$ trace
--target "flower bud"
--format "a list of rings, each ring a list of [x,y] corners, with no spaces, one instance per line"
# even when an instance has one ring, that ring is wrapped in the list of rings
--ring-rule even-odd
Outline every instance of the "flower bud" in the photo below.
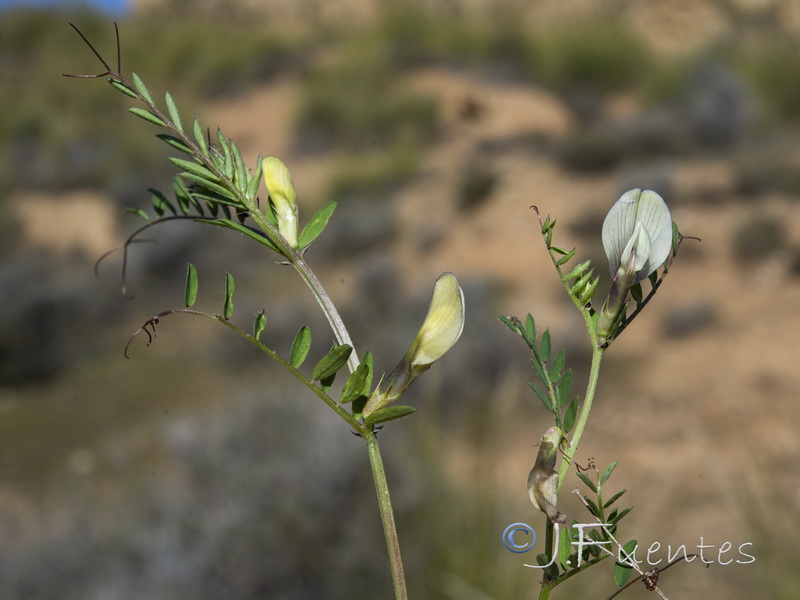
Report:
[[[278,230],[293,249],[298,247],[298,210],[296,200],[296,193],[291,174],[285,164],[276,157],[268,156],[262,160],[262,170],[265,183],[275,214],[278,226]]]
[[[454,274],[446,272],[437,279],[428,313],[420,329],[402,359],[388,377],[382,380],[364,407],[361,415],[366,416],[389,405],[402,395],[418,375],[425,371],[451,348],[455,345],[463,330],[465,316],[463,292]]]
[[[549,519],[555,523],[566,523],[567,517],[557,509],[558,483],[558,474],[555,469],[558,448],[563,437],[563,432],[560,428],[553,426],[546,431],[539,445],[539,450],[535,464],[528,477],[528,488],[529,496],[534,507],[546,514]]]

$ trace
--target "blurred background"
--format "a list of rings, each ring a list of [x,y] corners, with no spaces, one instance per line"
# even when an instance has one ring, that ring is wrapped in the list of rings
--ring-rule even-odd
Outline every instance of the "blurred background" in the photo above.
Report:
[[[606,211],[623,191],[640,185],[662,193],[687,240],[656,299],[607,354],[591,420],[576,459],[604,465],[620,460],[605,495],[627,487],[622,506],[635,505],[620,533],[643,544],[733,546],[750,543],[751,564],[710,565],[680,564],[661,575],[660,586],[670,598],[797,598],[800,594],[800,480],[798,335],[800,315],[800,5],[790,0],[550,0],[504,1],[143,0],[126,4],[0,3],[0,591],[2,599],[391,598],[391,582],[366,451],[339,419],[264,356],[211,323],[178,315],[162,320],[152,347],[137,339],[126,361],[122,350],[131,333],[155,313],[182,304],[186,261],[199,267],[199,309],[220,310],[226,270],[237,278],[234,321],[247,330],[257,310],[266,309],[268,344],[286,354],[297,328],[308,323],[315,337],[310,362],[331,347],[326,322],[296,276],[241,236],[197,224],[168,224],[151,230],[153,242],[132,247],[127,282],[133,301],[119,293],[120,258],[112,255],[93,276],[94,261],[140,225],[123,207],[148,208],[150,187],[168,190],[174,170],[154,128],[124,112],[129,102],[101,80],[66,79],[61,73],[97,73],[101,67],[67,23],[74,22],[112,64],[115,52],[112,19],[120,24],[123,69],[139,72],[157,98],[170,89],[183,113],[234,138],[251,164],[260,152],[280,156],[294,173],[304,219],[330,198],[340,201],[330,226],[306,255],[346,317],[359,352],[372,349],[379,371],[393,368],[423,319],[434,280],[445,269],[456,272],[465,290],[468,320],[460,343],[413,386],[405,399],[419,412],[380,433],[412,598],[475,600],[537,598],[539,573],[522,567],[538,553],[512,554],[500,542],[506,525],[527,521],[542,535],[545,521],[527,499],[526,480],[541,436],[552,421],[526,384],[535,378],[524,344],[497,320],[497,315],[533,316],[566,351],[579,388],[585,384],[589,349],[582,321],[561,289],[536,228],[532,203],[558,219],[555,240],[605,269],[599,230]],[[559,588],[554,598],[606,598],[614,589],[609,562]],[[589,514],[566,492],[561,510],[581,520]],[[622,597],[652,598],[639,583]]]

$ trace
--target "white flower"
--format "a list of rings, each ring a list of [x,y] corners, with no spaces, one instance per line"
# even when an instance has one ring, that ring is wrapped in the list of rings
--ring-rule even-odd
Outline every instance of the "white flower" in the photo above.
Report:
[[[672,219],[668,208],[661,196],[650,190],[633,189],[623,194],[610,210],[603,224],[602,235],[603,244],[609,261],[609,267],[612,278],[627,278],[636,273],[628,285],[632,285],[646,278],[668,259],[672,242]]]

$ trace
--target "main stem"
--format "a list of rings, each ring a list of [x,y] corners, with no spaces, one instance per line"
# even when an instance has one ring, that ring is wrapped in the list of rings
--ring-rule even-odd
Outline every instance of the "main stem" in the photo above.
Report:
[[[398,536],[384,467],[377,439],[374,433],[370,433],[364,437],[368,447],[369,457],[372,469],[389,556],[396,600],[404,600],[408,598]]]
[[[579,415],[571,442],[565,453],[559,469],[558,478],[558,489],[560,490],[565,478],[567,472],[578,447],[579,443],[588,420],[599,377],[600,366],[605,348],[598,347],[596,340],[592,335],[593,349],[589,379],[583,405]]]

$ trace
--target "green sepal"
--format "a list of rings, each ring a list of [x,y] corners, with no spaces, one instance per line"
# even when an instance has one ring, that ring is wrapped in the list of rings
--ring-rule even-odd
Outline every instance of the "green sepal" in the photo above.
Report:
[[[681,237],[677,223],[673,222],[672,225],[672,251],[673,255],[677,255],[678,248],[680,243]],[[668,259],[664,265],[668,264],[669,260]]]
[[[162,119],[153,113],[147,110],[137,107],[129,107],[128,111],[137,116],[150,123],[160,127],[166,127],[166,125]]]
[[[307,357],[311,344],[312,337],[310,329],[306,326],[302,326],[299,330],[292,343],[290,354],[290,363],[294,368],[299,368]]]
[[[160,139],[172,147],[186,154],[191,155],[193,154],[193,150],[181,139],[177,137],[167,134],[157,134],[156,137]]]
[[[226,321],[232,317],[234,308],[233,303],[233,297],[235,286],[234,278],[231,274],[226,272],[225,295],[225,299],[223,315]]]
[[[322,233],[334,211],[337,205],[336,201],[330,201],[321,207],[313,216],[305,226],[299,236],[298,241],[299,248],[306,248]]]
[[[632,567],[617,561],[615,563],[613,575],[615,584],[621,588],[629,579],[633,571]],[[623,545],[620,554],[624,551],[625,555],[631,556],[639,544],[636,540],[630,540]]]
[[[165,99],[168,112],[173,124],[178,130],[182,132],[184,131],[179,111],[175,102],[171,94],[167,91],[165,94]]]
[[[372,425],[398,419],[409,415],[417,411],[413,407],[407,406],[390,406],[378,410],[372,413],[364,419],[364,425]]]
[[[108,78],[108,82],[117,90],[126,95],[134,99],[139,100],[139,96],[135,92],[135,91],[121,81],[117,79],[113,78]]]
[[[350,403],[362,396],[368,396],[368,390],[365,394],[365,385],[370,374],[370,366],[362,362],[349,377],[343,389],[339,402],[340,405]]]
[[[196,268],[192,263],[188,263],[187,270],[187,274],[185,286],[185,306],[189,308],[194,305],[197,298],[198,288],[198,278]]]
[[[631,296],[636,302],[637,306],[641,304],[643,297],[643,293],[640,281],[629,288]]]
[[[150,104],[153,105],[155,104],[150,93],[150,92],[142,80],[137,73],[134,72],[131,74],[135,90]]]
[[[261,309],[256,315],[254,322],[253,331],[253,337],[258,341],[261,334],[262,334],[265,328],[267,319],[266,318],[264,309]]]
[[[353,350],[351,346],[346,344],[342,345],[334,345],[332,349],[320,360],[314,368],[312,376],[312,380],[317,381],[321,381],[335,374],[346,364],[349,357]]]

